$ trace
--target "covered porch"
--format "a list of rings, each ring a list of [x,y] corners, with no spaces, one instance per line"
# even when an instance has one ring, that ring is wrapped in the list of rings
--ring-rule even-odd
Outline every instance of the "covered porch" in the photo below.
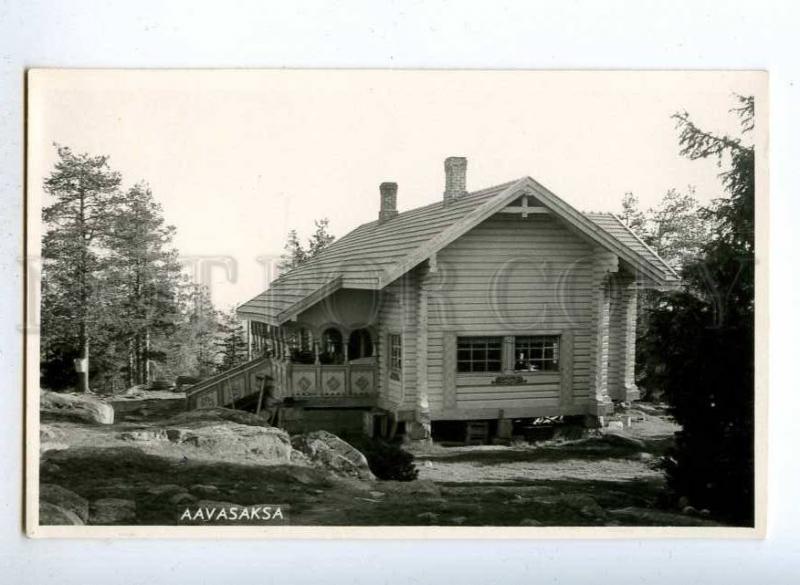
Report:
[[[278,327],[250,320],[247,327],[249,346],[252,358],[269,357],[272,364],[273,396],[277,399],[292,399],[313,406],[357,407],[375,405],[378,393],[376,344],[370,327],[349,328],[330,323],[320,327],[311,327],[296,323],[288,323]]]

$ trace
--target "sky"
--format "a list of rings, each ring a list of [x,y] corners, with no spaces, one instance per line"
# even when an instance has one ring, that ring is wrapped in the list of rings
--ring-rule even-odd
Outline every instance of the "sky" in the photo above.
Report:
[[[124,187],[145,180],[162,206],[166,220],[177,228],[175,243],[192,277],[208,285],[217,308],[228,309],[264,291],[291,228],[305,238],[313,231],[315,218],[329,217],[331,231],[338,237],[378,216],[380,182],[397,181],[400,211],[438,201],[444,188],[443,160],[450,155],[468,158],[467,187],[472,191],[529,175],[582,211],[618,211],[625,192],[637,194],[643,208],[657,205],[668,189],[694,187],[701,203],[723,195],[715,161],[690,161],[680,155],[673,113],[686,110],[701,128],[717,133],[738,134],[734,94],[753,95],[765,96],[766,76],[754,72],[599,72],[299,70],[235,71],[33,71],[28,84],[28,195],[32,210],[43,202],[42,182],[57,159],[54,143],[71,147],[73,151],[110,155],[110,166],[122,173]]]

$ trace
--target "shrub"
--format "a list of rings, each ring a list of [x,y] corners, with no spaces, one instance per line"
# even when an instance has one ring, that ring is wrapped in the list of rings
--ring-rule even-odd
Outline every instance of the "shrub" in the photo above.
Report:
[[[414,462],[414,455],[404,450],[399,444],[387,442],[382,440],[363,437],[351,438],[347,440],[355,447],[364,454],[367,459],[370,470],[379,480],[412,481],[417,479],[418,471]]]

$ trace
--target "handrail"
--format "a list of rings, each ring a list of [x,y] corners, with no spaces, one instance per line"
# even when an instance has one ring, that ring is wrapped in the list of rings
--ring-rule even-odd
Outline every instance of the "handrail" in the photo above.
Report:
[[[210,386],[225,380],[230,377],[240,374],[252,368],[260,365],[266,361],[272,358],[265,356],[256,358],[250,361],[238,365],[233,368],[217,374],[200,382],[186,390],[186,396],[189,397]]]

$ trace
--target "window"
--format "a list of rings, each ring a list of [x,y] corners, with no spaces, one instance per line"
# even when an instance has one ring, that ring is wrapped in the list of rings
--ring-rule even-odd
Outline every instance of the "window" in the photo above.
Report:
[[[351,333],[348,342],[348,356],[349,360],[353,360],[371,357],[373,354],[373,346],[370,333],[367,329],[357,329]]]
[[[517,336],[514,341],[514,371],[558,371],[559,353],[559,336]]]
[[[457,372],[500,372],[502,368],[502,337],[458,337],[457,342]]]
[[[343,363],[344,354],[343,351],[343,338],[341,332],[334,328],[329,328],[324,331],[320,341],[319,354],[319,361],[323,364],[339,364]]]
[[[389,347],[390,377],[397,380],[400,380],[400,373],[402,366],[402,339],[400,335],[396,334],[391,334],[389,337]]]

